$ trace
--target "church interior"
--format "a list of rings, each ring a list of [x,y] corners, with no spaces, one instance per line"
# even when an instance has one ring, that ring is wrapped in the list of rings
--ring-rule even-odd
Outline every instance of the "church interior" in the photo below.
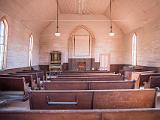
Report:
[[[91,120],[160,120],[160,53],[160,0],[0,0],[0,120]]]

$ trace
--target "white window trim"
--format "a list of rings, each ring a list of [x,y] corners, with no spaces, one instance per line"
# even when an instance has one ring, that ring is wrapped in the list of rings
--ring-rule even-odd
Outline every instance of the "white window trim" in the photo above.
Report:
[[[135,66],[137,65],[137,35],[134,33],[132,37],[132,65]]]
[[[5,69],[7,66],[7,47],[8,33],[8,22],[7,21],[3,16],[0,20],[0,21],[4,23],[4,31],[5,29],[4,34],[4,45],[3,43],[4,47],[3,60],[2,66],[1,70]]]
[[[29,66],[32,66],[32,60],[33,54],[32,56],[33,50],[33,35],[31,34],[29,38]]]

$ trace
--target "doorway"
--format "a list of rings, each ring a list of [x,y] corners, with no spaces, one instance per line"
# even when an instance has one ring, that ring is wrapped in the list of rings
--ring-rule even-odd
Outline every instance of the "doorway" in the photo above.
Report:
[[[99,59],[100,63],[100,67],[99,70],[105,70],[110,71],[110,54],[100,54],[100,59],[99,57],[100,61]]]

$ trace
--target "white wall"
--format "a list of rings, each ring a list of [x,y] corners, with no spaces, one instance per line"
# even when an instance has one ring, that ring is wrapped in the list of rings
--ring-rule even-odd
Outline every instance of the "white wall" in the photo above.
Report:
[[[45,28],[41,34],[40,39],[40,64],[44,65],[45,64],[49,64],[49,53],[54,50],[58,50],[62,52],[62,62],[68,62],[68,39],[70,34],[75,27],[80,25],[84,25],[90,29],[94,34],[96,38],[95,49],[95,58],[98,63],[99,59],[99,55],[109,53],[111,56],[111,64],[119,64],[124,63],[124,57],[123,57],[125,53],[124,45],[123,34],[120,29],[118,29],[114,24],[113,27],[113,31],[116,32],[116,37],[112,38],[108,36],[108,32],[110,31],[110,23],[105,16],[99,15],[93,16],[95,15],[82,15],[64,14],[66,15],[61,14],[60,17],[60,27],[61,37],[57,38],[54,35],[55,30],[56,32],[56,23],[54,22],[50,24]]]
[[[0,18],[4,16],[5,16],[8,22],[9,28],[8,38],[7,43],[8,43],[7,54],[7,67],[6,69],[14,68],[25,67],[29,66],[28,54],[29,42],[29,38],[32,32],[34,38],[33,55],[33,64],[31,65],[38,65],[39,63],[39,38],[37,33],[33,31],[32,31],[24,25],[19,21],[15,19],[14,18],[9,16],[1,11],[0,12]]]

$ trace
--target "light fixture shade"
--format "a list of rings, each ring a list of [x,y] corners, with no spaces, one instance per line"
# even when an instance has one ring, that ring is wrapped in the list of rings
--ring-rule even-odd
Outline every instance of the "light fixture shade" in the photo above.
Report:
[[[113,36],[115,36],[115,33],[113,32],[109,32],[108,35],[112,37]]]
[[[57,32],[56,31],[55,36],[59,37],[60,35],[61,37],[61,33]]]

